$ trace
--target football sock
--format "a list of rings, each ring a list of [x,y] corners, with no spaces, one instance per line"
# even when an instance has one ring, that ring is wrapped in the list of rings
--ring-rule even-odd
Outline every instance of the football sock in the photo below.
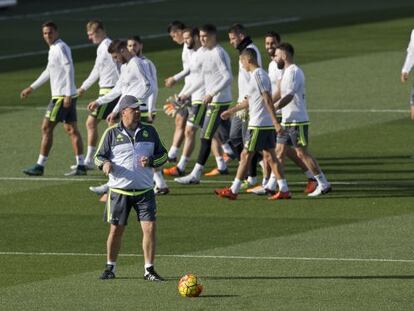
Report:
[[[324,174],[322,173],[324,172],[320,172],[320,174],[314,176],[314,177],[317,181],[319,186],[321,186],[325,188],[329,184]]]
[[[249,184],[249,185],[253,185],[252,186],[256,184],[257,182],[257,177],[248,176],[247,181]]]
[[[76,155],[76,162],[78,166],[80,165],[84,165],[85,163],[83,162],[85,162],[83,154],[79,155]]]
[[[215,157],[217,165],[217,168],[221,171],[226,170],[227,168],[226,162],[224,160],[222,156],[219,156]]]
[[[279,191],[284,192],[285,192],[289,191],[286,179],[279,179],[278,181],[277,179],[278,188],[279,186]]]
[[[48,158],[49,157],[45,156],[39,154],[38,161],[37,159],[37,164],[44,167],[46,162]]]
[[[116,266],[116,262],[108,261],[107,260],[107,265],[113,266],[112,267],[112,272],[114,272],[115,274]]]
[[[181,156],[181,157],[178,164],[177,163],[177,167],[181,172],[185,171],[186,166],[189,160],[189,158],[184,156]]]
[[[147,269],[153,267],[153,264],[151,263],[145,263],[144,268],[144,275],[147,275],[149,273]]]
[[[168,154],[168,158],[169,158],[173,159],[177,157],[177,154],[179,149],[177,147],[173,146],[171,146],[169,151]]]
[[[155,182],[156,186],[156,187],[160,189],[167,188],[167,185],[164,178],[162,174],[162,171],[154,171],[154,176],[153,178]]]
[[[85,162],[93,162],[93,158],[96,151],[96,147],[94,146],[88,146],[87,149],[87,154],[85,160]]]
[[[240,179],[236,178],[235,178],[230,189],[231,189],[232,193],[237,194],[238,194],[241,186],[242,182]]]
[[[267,184],[266,185],[266,189],[274,191],[276,190],[276,178],[273,173],[272,173]]]
[[[230,156],[233,156],[234,154],[234,153],[231,147],[228,143],[226,143],[222,145],[222,148],[224,152]]]
[[[192,172],[191,173],[192,176],[199,180],[201,177],[202,172],[204,168],[204,166],[198,163],[196,163],[194,167]]]
[[[314,179],[314,174],[309,170],[305,172],[306,177],[309,179]]]
[[[267,184],[269,180],[269,178],[265,177],[262,179],[262,185],[264,188]]]

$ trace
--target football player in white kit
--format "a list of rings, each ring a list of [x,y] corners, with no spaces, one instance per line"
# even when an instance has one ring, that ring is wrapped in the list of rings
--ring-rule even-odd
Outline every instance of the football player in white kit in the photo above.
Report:
[[[410,41],[407,49],[407,53],[406,57],[401,73],[401,79],[402,83],[406,82],[408,79],[409,73],[413,67],[414,65],[414,28],[411,33]],[[411,119],[414,120],[414,85],[411,91],[410,103],[411,111]]]
[[[277,101],[276,106],[277,111],[281,108],[283,132],[277,136],[277,152],[280,156],[280,160],[284,161],[288,143],[292,145],[299,159],[301,159],[312,173],[317,181],[318,185],[314,191],[307,196],[314,197],[329,193],[332,189],[324,174],[320,168],[315,158],[313,158],[307,148],[308,142],[308,131],[309,119],[307,111],[305,93],[305,79],[303,71],[294,63],[294,49],[292,45],[288,43],[282,43],[277,46],[275,54],[275,61],[279,69],[284,69],[280,87],[275,97]]]

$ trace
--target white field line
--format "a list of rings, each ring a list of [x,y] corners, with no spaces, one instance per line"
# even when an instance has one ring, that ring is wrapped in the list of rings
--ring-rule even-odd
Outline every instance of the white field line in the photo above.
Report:
[[[298,17],[286,17],[288,18],[283,18],[272,20],[258,22],[244,23],[245,27],[257,27],[267,25],[279,24],[299,21],[302,18]],[[47,54],[48,52],[46,49],[41,51],[34,51],[14,54],[8,55],[0,56],[0,60],[4,60],[24,57],[38,55]],[[151,39],[164,37],[168,37],[170,35],[166,33],[157,33],[155,34],[149,34],[141,36],[144,39]],[[76,45],[71,45],[72,50],[80,49],[94,46],[91,44],[80,44]],[[225,25],[217,27],[219,30],[223,30],[228,29],[229,26]],[[160,2],[162,1],[157,1]]]
[[[25,14],[8,16],[0,17],[0,21],[14,19],[24,19],[42,17],[46,17],[54,15],[59,15],[75,13],[82,12],[91,11],[114,8],[132,6],[146,4],[151,4],[155,3],[166,2],[166,0],[141,0],[137,1],[131,1],[119,2],[97,5],[90,6],[77,8],[57,10],[53,11],[46,11],[41,13]]]
[[[407,113],[410,111],[407,109],[371,109],[366,109],[308,109],[308,112],[335,113]],[[35,110],[44,111],[47,107],[41,107],[25,106],[20,104],[13,106],[0,106],[0,110]],[[87,107],[77,107],[77,111],[87,111]]]
[[[95,177],[97,178],[70,177],[0,177],[0,181],[31,181],[40,182],[38,181],[47,182],[92,182],[105,182],[107,179]],[[403,184],[406,185],[414,185],[414,181],[390,181],[386,180],[366,181],[329,181],[333,185],[376,185],[380,184],[399,185]],[[200,182],[203,184],[227,184],[233,182],[230,180],[201,180]],[[304,185],[308,182],[302,181],[304,182],[289,182],[290,185]],[[167,179],[167,181],[176,184],[172,179]],[[195,185],[189,185],[189,187],[193,187]]]
[[[255,260],[271,260],[284,261],[282,260],[291,261],[332,261],[355,262],[385,262],[408,263],[414,263],[414,259],[398,259],[376,258],[342,258],[320,257],[293,257],[271,256],[237,256],[215,255],[200,255],[178,254],[158,254],[157,257],[184,258],[214,259],[224,259]],[[100,254],[96,253],[66,253],[44,252],[0,252],[0,256],[66,256],[89,257],[103,257],[107,255],[103,253]],[[141,257],[144,255],[138,254],[120,254],[121,257]]]

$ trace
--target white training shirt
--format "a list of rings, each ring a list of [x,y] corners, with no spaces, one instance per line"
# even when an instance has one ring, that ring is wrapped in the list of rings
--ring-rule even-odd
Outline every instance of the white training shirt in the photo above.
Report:
[[[185,78],[185,83],[187,83],[188,76],[190,71],[189,72],[190,55],[194,52],[193,50],[188,48],[187,44],[184,43],[183,45],[182,54],[182,61],[183,67],[182,71],[181,71],[173,76],[174,80],[177,81],[182,80],[180,79]]]
[[[99,88],[110,88],[114,87],[119,78],[119,70],[118,66],[108,51],[108,48],[112,41],[108,38],[106,38],[97,46],[97,54],[94,66],[92,70],[86,80],[82,83],[81,88],[86,91],[88,89],[99,79]]]
[[[110,102],[114,100],[120,96],[122,97],[128,95],[132,96],[136,98],[144,103],[147,103],[148,97],[151,95],[152,91],[151,83],[149,78],[150,74],[147,69],[142,60],[136,56],[134,56],[125,64],[121,65],[121,71],[119,79],[114,87],[107,95],[100,97],[96,100],[99,106]],[[119,101],[117,105],[112,112],[117,112]]]
[[[225,50],[221,46],[217,44],[213,49],[205,49],[205,52],[201,54],[202,68],[202,72],[206,94],[213,96],[212,103],[219,103],[230,102],[232,99],[231,87],[232,79],[231,65],[229,56]]]
[[[74,77],[74,67],[70,49],[68,45],[60,39],[58,39],[50,46],[48,54],[48,62],[46,68],[37,79],[36,81],[31,84],[31,88],[36,89],[45,83],[50,79],[51,95],[54,96],[72,96],[76,94],[76,89]]]
[[[413,67],[414,65],[414,28],[411,33],[410,41],[407,49],[407,53],[406,58],[404,64],[402,68],[402,73],[409,73]]]
[[[191,95],[192,101],[201,101],[205,95],[205,90],[203,77],[202,72],[202,55],[205,51],[206,48],[200,47],[190,55],[190,60],[189,65],[190,73],[187,78],[188,79],[184,87],[178,96],[185,95]]]
[[[249,110],[249,120],[248,127],[273,127],[272,119],[270,114],[267,109],[262,94],[266,92],[270,95],[271,93],[271,84],[270,79],[266,71],[259,67],[249,74],[250,76],[248,85],[247,90],[248,94]]]
[[[295,64],[291,64],[288,68],[285,68],[281,82],[281,96],[282,98],[288,95],[293,95],[292,101],[282,108],[282,125],[294,125],[301,124],[309,122],[309,119],[307,111],[305,96],[305,79],[303,71]]]
[[[250,77],[251,77],[250,73],[243,68],[242,64],[239,59],[238,85],[238,102],[241,103],[248,94],[247,89],[248,91]],[[257,60],[259,67],[262,67],[262,63],[261,56],[259,49],[252,43],[245,48],[249,48],[255,50],[257,56]]]
[[[277,66],[277,64],[273,59],[269,64],[268,68],[268,72],[271,83],[272,90],[271,92],[271,96],[273,96],[278,90],[278,81],[279,83],[282,78],[283,74],[283,69],[279,69]],[[280,109],[276,111],[276,114],[279,115],[281,114],[281,110]]]
[[[145,72],[149,73],[148,74],[148,77],[151,84],[152,92],[150,96],[148,97],[147,106],[147,111],[150,113],[156,111],[156,105],[158,93],[158,88],[157,71],[155,66],[153,62],[144,56],[140,57],[145,68]]]

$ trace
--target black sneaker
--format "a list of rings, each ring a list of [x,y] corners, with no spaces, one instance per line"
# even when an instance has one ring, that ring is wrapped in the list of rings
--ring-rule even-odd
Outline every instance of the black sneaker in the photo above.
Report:
[[[147,273],[144,276],[144,280],[153,281],[164,281],[166,280],[159,275],[157,273],[154,269],[154,267],[150,267],[146,269]]]
[[[44,167],[40,165],[36,164],[22,171],[27,175],[32,176],[42,176],[44,173]]]
[[[167,158],[167,162],[170,163],[176,163],[177,161],[177,157],[172,158],[168,157]]]
[[[113,271],[114,266],[113,265],[109,265],[107,264],[105,269],[103,273],[101,274],[100,279],[104,280],[109,279],[114,279],[115,277],[115,275]]]
[[[67,173],[63,174],[66,176],[82,176],[87,175],[87,170],[85,165],[77,165],[76,168]]]

